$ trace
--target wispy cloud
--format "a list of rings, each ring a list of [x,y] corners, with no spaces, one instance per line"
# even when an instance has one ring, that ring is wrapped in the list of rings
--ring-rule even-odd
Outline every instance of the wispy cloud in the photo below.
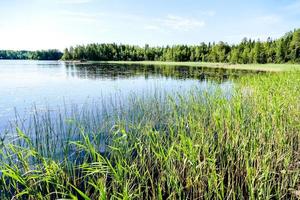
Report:
[[[162,29],[158,26],[154,25],[148,25],[144,26],[144,29],[147,30],[160,30]]]
[[[63,10],[59,11],[59,14],[64,16],[67,17],[79,18],[86,19],[94,20],[101,19],[106,19],[104,18],[123,20],[128,20],[125,22],[133,21],[137,21],[146,20],[142,17],[144,16],[139,16],[131,14],[126,14],[110,12],[90,12],[78,11],[66,10]]]
[[[198,12],[200,13],[200,15],[212,17],[216,15],[216,11],[212,10],[205,10],[207,11],[202,11]]]
[[[272,15],[266,15],[257,17],[255,20],[257,20],[259,22],[266,24],[274,24],[278,23],[282,21],[282,18],[278,15],[270,14]]]
[[[59,13],[62,15],[66,16],[75,17],[90,18],[95,18],[104,14],[99,13],[90,13],[79,11],[62,10]]]
[[[55,0],[56,3],[65,4],[84,4],[92,2],[92,0]]]
[[[147,24],[142,26],[145,30],[160,31],[176,30],[181,31],[188,31],[196,29],[205,26],[205,21],[194,18],[190,18],[172,15],[168,15],[163,18],[146,18],[142,16],[133,15],[116,13],[108,13],[104,12],[94,13],[89,13],[80,11],[60,10],[59,14],[72,20],[79,21],[91,22],[95,21],[99,22],[99,20],[104,22],[108,18],[111,20],[116,20],[119,22],[125,20],[128,25],[131,22],[136,24],[134,25],[141,24]]]
[[[66,19],[74,21],[92,22],[96,21],[99,17],[104,16],[105,16],[105,14],[99,13],[90,13],[79,11],[62,10],[58,13]]]
[[[179,16],[172,15],[168,15],[166,18],[160,19],[157,20],[161,27],[170,28],[168,29],[178,30],[187,31],[205,26],[205,22],[204,21],[193,18],[187,18]]]

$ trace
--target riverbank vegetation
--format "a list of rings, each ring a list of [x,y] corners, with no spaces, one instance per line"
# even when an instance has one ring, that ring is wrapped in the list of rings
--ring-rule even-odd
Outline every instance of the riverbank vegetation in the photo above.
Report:
[[[124,65],[138,65],[142,66],[146,65],[151,66],[149,65],[156,66],[164,66],[164,68],[171,68],[177,66],[177,67],[184,66],[192,68],[197,68],[193,70],[205,70],[205,71],[221,69],[226,70],[234,70],[242,72],[243,71],[244,73],[246,69],[249,72],[257,72],[262,71],[273,72],[288,71],[299,70],[300,68],[300,64],[283,63],[273,64],[274,63],[268,64],[240,64],[222,63],[200,62],[179,62],[157,61],[87,61],[85,62],[75,62],[76,64],[87,65],[107,64]]]
[[[232,45],[222,42],[216,43],[212,43],[188,46],[189,45],[179,45],[160,47],[150,47],[148,44],[143,47],[129,45],[107,44],[95,44],[81,45],[65,49],[63,57],[64,60],[82,60],[105,61],[153,61],[196,62],[210,62],[233,63],[245,64],[254,63],[300,63],[300,29],[298,29],[287,33],[281,38],[274,40],[270,38],[264,42],[244,38],[241,43]]]
[[[63,54],[58,50],[53,50],[49,49],[51,50],[30,51],[22,51],[4,50],[0,50],[0,59],[17,60],[59,60],[61,59]]]
[[[299,122],[300,116],[300,75],[298,71],[245,77],[240,79],[229,95],[225,95],[219,84],[212,84],[213,92],[192,90],[183,96],[179,94],[168,96],[158,94],[150,98],[138,98],[134,96],[124,105],[123,101],[111,102],[103,107],[95,105],[92,110],[57,111],[53,118],[53,112],[35,113],[27,128],[20,119],[16,124],[16,131],[7,133],[0,145],[0,199],[7,199],[120,199],[296,199],[300,197],[300,154]]]

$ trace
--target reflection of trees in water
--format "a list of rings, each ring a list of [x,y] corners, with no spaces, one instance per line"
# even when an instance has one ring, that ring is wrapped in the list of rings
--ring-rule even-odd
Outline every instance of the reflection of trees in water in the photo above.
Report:
[[[128,78],[142,76],[146,78],[164,77],[168,78],[185,80],[186,79],[194,79],[203,80],[207,79],[214,80],[220,82],[224,81],[230,78],[236,78],[246,74],[252,74],[263,73],[259,71],[238,70],[232,69],[209,68],[205,67],[177,66],[168,66],[150,65],[128,64],[88,64],[76,64],[66,63],[67,75],[84,79],[112,79],[112,80]]]

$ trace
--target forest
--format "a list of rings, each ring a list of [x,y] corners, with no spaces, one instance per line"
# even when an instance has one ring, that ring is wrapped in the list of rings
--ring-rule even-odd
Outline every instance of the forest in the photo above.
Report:
[[[258,39],[257,41],[245,38],[238,44],[228,45],[230,44],[224,42],[193,45],[179,45],[160,47],[151,47],[148,45],[141,47],[132,45],[114,44],[97,44],[79,45],[75,47],[65,48],[62,60],[82,60],[105,61],[174,61],[178,62],[187,61],[215,62],[234,63],[241,63],[245,64],[252,63],[300,63],[300,29],[295,29],[295,30],[287,33],[282,37],[275,40],[268,38],[267,41],[262,42]]]
[[[51,50],[30,51],[22,50],[21,51],[5,50],[0,50],[0,59],[21,60],[60,60],[63,54],[59,50],[53,49],[49,49]]]
[[[300,63],[300,29],[295,30],[287,33],[281,38],[274,40],[270,38],[263,42],[259,40],[255,41],[255,40],[245,38],[238,44],[228,45],[230,44],[224,42],[212,43],[207,44],[202,42],[200,45],[178,45],[158,47],[151,47],[147,44],[143,47],[132,45],[126,45],[113,43],[111,44],[98,44],[78,45],[74,47],[66,48],[63,53],[58,50],[24,51],[0,50],[0,59],[19,59],[42,60],[81,60],[104,61],[152,61],[199,62],[211,62],[234,63],[244,64],[255,63]]]

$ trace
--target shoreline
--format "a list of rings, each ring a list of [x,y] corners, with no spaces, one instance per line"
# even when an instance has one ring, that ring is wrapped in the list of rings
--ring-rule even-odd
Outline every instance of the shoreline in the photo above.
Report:
[[[150,65],[154,65],[175,66],[180,66],[201,67],[211,68],[222,69],[245,70],[257,71],[274,72],[280,72],[287,71],[300,70],[300,64],[287,64],[289,63],[281,64],[241,64],[219,63],[197,62],[183,62],[155,61],[85,61],[83,62],[76,60],[73,61],[63,61],[65,62],[78,64],[99,64],[103,63],[108,64],[129,64]]]

